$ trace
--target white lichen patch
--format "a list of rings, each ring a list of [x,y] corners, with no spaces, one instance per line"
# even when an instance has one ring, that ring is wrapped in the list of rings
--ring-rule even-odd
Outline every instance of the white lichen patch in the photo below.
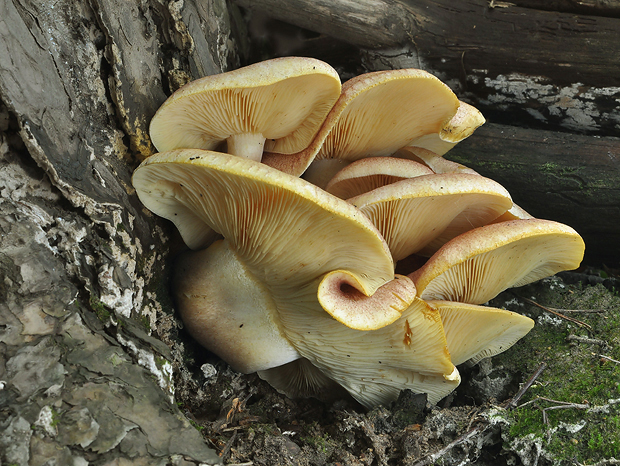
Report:
[[[138,275],[137,266],[137,257],[142,254],[142,246],[138,239],[133,240],[123,225],[120,212],[114,212],[113,223],[105,225],[106,231],[111,237],[108,254],[113,263],[101,265],[98,275],[98,283],[102,291],[98,299],[117,314],[127,318],[131,317],[132,310],[140,310],[143,305],[143,291],[145,284],[145,271]],[[150,258],[149,272],[154,259]],[[147,273],[146,279],[151,274]],[[116,238],[121,244],[117,243]]]
[[[578,432],[583,429],[586,425],[586,421],[583,419],[576,424],[571,424],[560,421],[557,427],[550,429],[550,435],[558,431],[564,431],[573,434]]]
[[[550,290],[555,290],[556,287],[560,289],[564,289],[567,287],[566,286],[562,280],[558,277],[554,276],[551,277],[543,278],[542,282],[548,286]]]
[[[217,379],[217,371],[215,367],[211,364],[205,363],[200,368],[205,378],[205,383],[208,384],[215,382]]]
[[[58,416],[56,416],[52,407],[47,405],[41,409],[38,417],[34,424],[40,427],[51,437],[54,437],[58,434],[56,425],[58,421],[54,418]]]
[[[508,307],[511,306],[523,307],[524,305],[524,303],[516,298],[512,298],[511,300],[505,301],[504,306]]]
[[[607,404],[600,406],[594,406],[588,409],[586,413],[601,413],[608,414],[610,411],[610,407],[614,405],[620,404],[620,398],[616,399],[609,399],[607,403]]]
[[[141,311],[142,316],[146,317],[148,319],[149,327],[149,334],[152,333],[152,329],[156,328],[157,322],[157,316],[163,314],[163,309],[161,305],[157,299],[155,294],[151,292],[147,292],[146,297],[148,301],[143,307]]]
[[[491,425],[500,425],[504,426],[510,424],[506,416],[506,410],[502,408],[498,407],[494,407],[489,409],[483,414]]]
[[[545,313],[537,317],[537,323],[540,325],[548,324],[554,326],[559,326],[566,323],[566,321],[558,317],[553,316]]]
[[[98,282],[102,289],[102,292],[98,299],[109,308],[114,310],[115,313],[127,318],[131,317],[131,313],[134,307],[134,299],[132,288],[121,288],[114,279],[114,275],[115,267],[107,264],[101,266],[101,270],[98,276]]]
[[[502,109],[506,109],[517,104],[525,107],[529,104],[535,104],[535,108],[531,108],[527,110],[535,119],[545,121],[549,118],[537,109],[544,108],[553,117],[557,119],[563,127],[578,131],[595,131],[600,129],[600,121],[615,122],[615,127],[620,129],[620,111],[618,110],[620,102],[620,87],[597,88],[579,83],[574,83],[567,87],[562,87],[549,83],[549,79],[539,76],[530,76],[514,73],[507,75],[499,75],[495,77],[484,77],[484,83],[491,91],[483,103]],[[602,99],[612,103],[610,111],[601,111],[597,101]]]
[[[173,374],[173,369],[171,364],[167,361],[161,358],[157,358],[151,353],[137,347],[135,343],[126,339],[119,333],[117,336],[118,341],[132,352],[137,359],[138,364],[146,369],[155,376],[159,386],[168,394],[172,403],[174,400],[174,393],[175,389],[172,378]]]
[[[539,437],[534,434],[529,434],[523,437],[519,437],[511,440],[507,448],[515,453],[519,458],[524,466],[537,466],[542,458],[552,461],[555,459],[553,455],[546,451],[543,445],[544,442],[542,437]]]

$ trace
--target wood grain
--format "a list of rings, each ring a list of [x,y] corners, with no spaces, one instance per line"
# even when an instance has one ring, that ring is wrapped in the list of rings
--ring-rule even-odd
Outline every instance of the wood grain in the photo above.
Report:
[[[620,260],[620,138],[596,138],[580,135],[548,131],[527,129],[495,124],[487,124],[478,129],[473,135],[446,154],[446,158],[462,163],[499,182],[509,190],[515,202],[534,216],[563,222],[575,228],[586,240],[586,255],[589,260],[611,263]]]

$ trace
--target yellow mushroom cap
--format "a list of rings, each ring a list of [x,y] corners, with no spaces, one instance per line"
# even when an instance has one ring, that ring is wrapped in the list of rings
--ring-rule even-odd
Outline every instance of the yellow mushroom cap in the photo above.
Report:
[[[317,154],[316,159],[333,158],[340,158],[352,161],[369,156],[387,156],[406,146],[421,135],[440,132],[443,127],[457,113],[459,101],[450,89],[434,76],[424,71],[415,69],[403,69],[368,73],[351,79],[343,84],[341,95],[327,117],[319,138],[325,133],[325,138]]]
[[[438,311],[441,316],[448,347],[453,364],[458,365],[466,362],[474,364],[485,358],[493,356],[507,350],[532,329],[535,323],[532,319],[510,311],[489,307],[456,302],[431,300],[426,303]]]
[[[422,163],[431,169],[435,173],[462,173],[479,174],[470,168],[458,163],[449,160],[430,150],[418,147],[407,147],[398,151],[394,156],[413,161]],[[492,221],[494,223],[518,219],[534,218],[521,207],[513,203],[512,207],[504,214]]]
[[[409,144],[412,146],[427,149],[439,155],[443,155],[451,149],[458,143],[470,136],[480,126],[486,121],[481,112],[474,107],[464,102],[459,101],[459,107],[453,118],[437,133],[433,133],[421,136]]]
[[[160,152],[183,148],[195,148],[213,150],[222,142],[236,135],[263,135],[269,151],[288,154],[300,151],[309,145],[340,93],[341,86],[337,72],[327,64],[319,60],[303,57],[284,57],[258,63],[229,72],[201,78],[187,84],[170,96],[159,109],[151,122],[150,133],[154,145]]]
[[[426,300],[438,300],[455,301],[473,304],[484,304],[506,288],[524,285],[564,270],[570,270],[578,267],[583,257],[585,246],[582,239],[575,230],[563,224],[547,220],[535,219],[522,219],[488,225],[463,233],[447,243],[432,256],[421,268],[409,275],[415,283],[420,297]]]
[[[326,191],[343,199],[348,199],[386,185],[405,179],[434,173],[431,169],[420,163],[414,161],[391,157],[369,157],[354,162],[342,169],[330,180],[325,189]]]
[[[341,160],[348,163],[367,157],[388,156],[425,134],[439,133],[456,113],[460,103],[452,91],[436,77],[424,71],[415,69],[403,69],[368,73],[351,79],[343,84],[341,96],[331,110],[315,139],[306,151],[316,159],[308,158],[308,163],[312,162],[304,176],[322,188],[344,164],[333,164],[331,160]],[[331,173],[327,176],[323,175],[326,170]]]
[[[293,289],[312,290],[315,301],[318,284],[331,272],[338,271],[347,276],[347,282],[364,295],[372,296],[378,288],[394,279],[394,265],[384,240],[371,222],[353,206],[305,181],[251,160],[219,153],[194,149],[187,149],[157,154],[144,161],[133,174],[133,183],[141,200],[151,211],[174,222],[185,239],[194,237],[206,226],[221,234],[250,273],[267,286],[272,295],[286,295]],[[387,324],[381,311],[370,315],[364,312],[358,315],[360,321],[342,320],[345,324],[357,328],[373,328]],[[344,319],[337,309],[325,308],[335,319]],[[398,315],[390,315],[390,323]],[[402,309],[410,303],[400,303]]]
[[[395,261],[403,259],[411,254],[416,253],[431,243],[442,244],[463,232],[478,226],[484,225],[502,214],[511,207],[512,201],[507,191],[500,185],[492,180],[477,175],[465,174],[431,174],[403,180],[376,189],[347,200],[372,220],[387,242]]]

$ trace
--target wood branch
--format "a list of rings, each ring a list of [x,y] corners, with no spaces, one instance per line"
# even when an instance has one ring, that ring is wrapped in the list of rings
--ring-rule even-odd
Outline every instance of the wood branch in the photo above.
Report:
[[[280,20],[329,35],[365,48],[388,48],[402,46],[406,42],[412,42],[419,55],[419,59],[439,71],[452,71],[463,69],[485,69],[495,75],[504,73],[508,70],[529,75],[554,77],[561,68],[564,82],[581,82],[602,87],[617,86],[620,82],[616,66],[620,56],[620,44],[617,40],[618,23],[615,19],[526,9],[519,7],[491,8],[486,0],[474,0],[455,2],[444,0],[401,1],[369,0],[350,2],[342,0],[330,1],[291,0],[284,3],[274,0],[234,0],[241,6],[262,11]]]
[[[603,16],[620,18],[620,4],[615,0],[513,0],[511,3],[517,6],[542,10],[563,12],[599,16]]]
[[[620,138],[596,138],[580,135],[519,128],[494,124],[486,124],[480,128],[469,138],[447,153],[445,157],[466,165],[504,185],[512,195],[516,203],[535,216],[559,221],[572,226],[584,237],[586,244],[586,258],[611,264],[620,260],[620,198]]]
[[[519,7],[509,2],[499,2],[506,8],[492,8],[487,0],[471,0],[455,2],[448,0],[391,1],[387,0],[366,0],[355,2],[340,0],[291,0],[283,3],[276,0],[233,0],[239,5],[297,26],[319,32],[366,49],[363,61],[368,70],[409,67],[426,69],[436,74],[457,92],[497,121],[508,123],[519,119],[528,125],[606,135],[617,134],[620,123],[620,109],[617,104],[620,93],[620,75],[617,71],[617,64],[620,60],[620,43],[617,39],[620,28],[620,19]]]

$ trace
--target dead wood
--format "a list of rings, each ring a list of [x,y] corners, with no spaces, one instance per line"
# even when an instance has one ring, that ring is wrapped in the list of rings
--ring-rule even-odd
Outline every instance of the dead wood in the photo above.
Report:
[[[361,48],[361,60],[368,70],[414,67],[431,71],[445,81],[462,97],[466,98],[497,123],[512,124],[516,121],[547,129],[561,129],[603,135],[618,135],[620,82],[616,64],[620,61],[619,18],[598,16],[597,11],[618,11],[612,6],[591,7],[586,13],[577,14],[565,7],[565,11],[549,11],[532,8],[534,2],[520,7],[511,2],[490,2],[486,0],[450,1],[365,0],[356,2],[340,0],[291,0],[284,2],[273,0],[233,0],[239,5],[296,26],[318,32]]]

